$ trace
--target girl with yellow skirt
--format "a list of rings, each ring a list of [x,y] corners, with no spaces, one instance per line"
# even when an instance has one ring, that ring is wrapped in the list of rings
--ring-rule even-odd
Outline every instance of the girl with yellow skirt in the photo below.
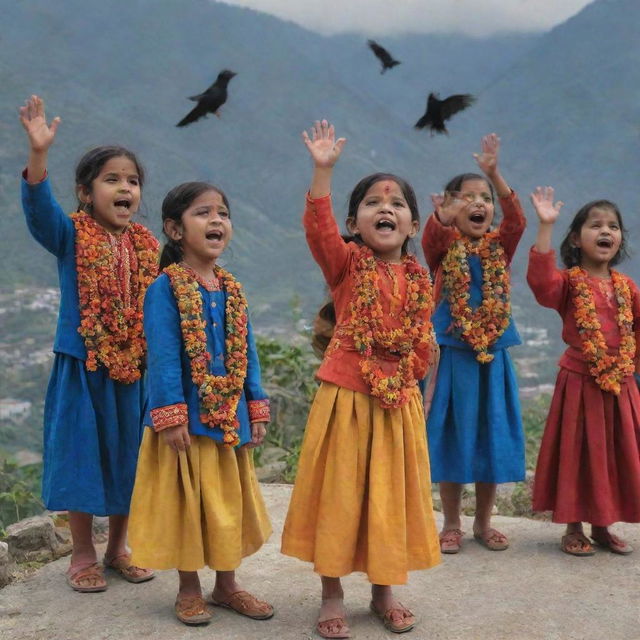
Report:
[[[162,206],[164,232],[169,239],[162,253],[160,267],[165,270],[148,289],[144,309],[144,328],[148,345],[149,405],[132,500],[129,539],[136,562],[159,569],[178,569],[179,589],[174,612],[184,624],[207,624],[212,616],[203,598],[197,570],[205,566],[216,570],[216,582],[209,601],[255,619],[267,619],[273,615],[273,607],[240,588],[234,574],[242,559],[258,550],[272,532],[255,474],[251,448],[263,442],[270,405],[261,387],[259,363],[242,287],[233,276],[215,263],[233,236],[228,200],[221,190],[207,183],[192,182],[177,186],[166,197]]]
[[[347,140],[335,138],[334,128],[323,120],[302,136],[315,165],[304,216],[304,225],[309,246],[329,285],[334,311],[320,314],[320,319],[335,316],[335,327],[317,376],[321,383],[310,412],[299,462],[299,469],[283,533],[282,553],[313,563],[322,580],[322,601],[316,630],[324,638],[349,638],[340,578],[355,571],[365,572],[372,585],[371,610],[389,630],[400,634],[413,628],[416,620],[412,612],[395,599],[390,585],[406,583],[408,571],[429,568],[440,562],[439,542],[432,509],[423,407],[417,381],[425,376],[435,349],[431,323],[432,289],[429,274],[407,250],[408,241],[419,231],[419,215],[414,191],[403,179],[389,174],[374,174],[359,181],[351,195],[346,223],[353,240],[342,238],[332,211],[330,192],[332,171]]]

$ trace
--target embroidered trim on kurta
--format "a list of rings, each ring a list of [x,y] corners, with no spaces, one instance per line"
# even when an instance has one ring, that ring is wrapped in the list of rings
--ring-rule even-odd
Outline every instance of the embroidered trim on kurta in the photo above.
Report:
[[[153,409],[150,412],[153,427],[156,432],[167,428],[178,426],[178,425],[188,423],[188,409],[186,403],[179,403]]]
[[[270,422],[270,403],[268,399],[261,399],[259,400],[250,400],[247,402],[248,406],[249,416],[251,422]]]
[[[101,365],[106,367],[112,379],[125,383],[133,383],[141,377],[142,364],[146,349],[142,323],[143,303],[146,290],[157,275],[158,242],[149,230],[137,223],[131,223],[120,236],[115,236],[107,231],[85,212],[79,211],[70,215],[76,230],[76,262],[81,323],[77,330],[83,338],[87,352],[86,369],[93,372]]]

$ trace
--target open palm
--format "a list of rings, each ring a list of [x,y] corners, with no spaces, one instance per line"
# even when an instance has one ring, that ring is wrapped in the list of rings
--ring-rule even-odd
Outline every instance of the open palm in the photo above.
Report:
[[[542,223],[551,224],[555,223],[559,215],[560,210],[563,205],[562,201],[553,202],[554,194],[554,188],[549,187],[537,187],[535,191],[530,195],[530,199],[539,218]]]
[[[346,142],[346,138],[335,139],[335,131],[334,126],[329,124],[326,119],[321,121],[316,121],[311,128],[311,136],[305,130],[302,134],[303,140],[313,160],[316,167],[323,168],[330,168],[334,166],[338,159]]]
[[[20,120],[29,138],[30,146],[34,151],[41,152],[48,150],[54,140],[60,121],[59,117],[54,118],[49,126],[47,125],[43,100],[36,95],[32,95],[20,109]]]

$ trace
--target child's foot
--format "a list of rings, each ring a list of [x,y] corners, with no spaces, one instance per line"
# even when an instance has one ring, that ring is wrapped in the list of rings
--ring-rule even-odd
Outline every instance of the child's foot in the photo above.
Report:
[[[477,541],[488,549],[494,551],[499,551],[507,549],[509,545],[508,539],[505,535],[493,528],[489,528],[483,531],[474,531],[474,537]]]
[[[394,633],[403,633],[411,630],[415,626],[416,620],[414,614],[407,608],[395,599],[390,606],[384,605],[382,609],[377,607],[381,606],[371,601],[370,606],[371,611],[382,621],[385,628]]]
[[[351,638],[351,633],[346,621],[346,613],[343,602],[343,598],[336,597],[334,598],[323,598],[316,626],[317,633],[322,637],[331,639],[340,638]]]
[[[211,603],[216,606],[227,608],[247,617],[257,620],[265,620],[271,618],[274,614],[274,609],[270,604],[257,598],[246,591],[240,590],[228,595],[214,589],[211,595]]]
[[[563,536],[561,540],[561,550],[569,555],[578,556],[591,556],[595,554],[595,552],[591,544],[582,531],[574,531]]]
[[[442,553],[449,554],[457,554],[461,549],[461,544],[464,533],[461,529],[457,528],[449,529],[444,530],[439,534],[440,548]]]
[[[184,593],[179,592],[176,599],[174,607],[176,617],[182,622],[187,625],[199,625],[208,624],[212,617],[201,594],[196,594],[188,592]]]
[[[128,553],[124,553],[109,559],[105,556],[103,560],[104,567],[113,570],[130,583],[141,583],[152,579],[155,575],[153,570],[138,567],[131,564],[131,555]]]
[[[613,553],[621,555],[627,555],[633,552],[633,547],[625,541],[610,532],[605,528],[598,528],[592,527],[591,538],[600,546],[609,550]]]
[[[70,566],[66,574],[66,580],[69,586],[74,590],[83,593],[99,592],[107,590],[107,584],[104,575],[103,568],[96,562],[86,566]]]

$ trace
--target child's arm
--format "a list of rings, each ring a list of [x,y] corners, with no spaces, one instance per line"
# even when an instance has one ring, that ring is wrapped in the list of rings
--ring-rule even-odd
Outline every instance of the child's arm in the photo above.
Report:
[[[147,346],[148,390],[152,425],[156,432],[162,431],[164,442],[176,451],[186,449],[190,444],[188,429],[188,410],[183,391],[182,380],[181,348],[182,342],[179,312],[168,277],[164,275],[150,285],[145,296],[143,321]]]
[[[34,238],[45,248],[60,258],[67,250],[71,250],[74,233],[73,225],[54,198],[46,174],[48,150],[53,142],[60,121],[59,117],[54,119],[49,127],[46,122],[43,100],[33,95],[20,110],[20,120],[27,134],[29,143],[29,157],[27,167],[23,175],[22,188],[22,202],[28,227]]]
[[[29,155],[26,180],[30,184],[35,184],[43,180],[46,174],[48,151],[54,140],[57,129],[61,121],[60,117],[55,117],[49,126],[47,125],[43,99],[33,94],[26,102],[25,106],[20,107],[20,119],[29,139]]]
[[[459,210],[464,207],[464,203],[454,198],[449,194],[431,194],[431,198],[434,208],[434,212],[428,219],[424,229],[421,242],[426,261],[433,274],[436,270],[455,237],[454,221]]]
[[[330,195],[333,168],[340,155],[347,139],[342,138],[335,140],[334,126],[323,120],[315,123],[311,130],[311,138],[305,130],[301,136],[313,160],[314,168],[303,220],[307,240],[314,258],[321,268],[327,282],[332,289],[343,277],[347,269],[351,252],[342,238],[332,210]]]
[[[247,371],[244,386],[244,390],[247,402],[252,431],[252,440],[246,444],[247,448],[252,448],[262,444],[266,434],[266,426],[270,420],[270,411],[269,400],[261,385],[261,372],[257,349],[251,324],[249,321],[247,337]]]
[[[473,154],[479,167],[493,186],[499,199],[500,206],[503,213],[503,218],[499,228],[500,241],[504,249],[509,263],[512,259],[526,226],[526,220],[523,209],[516,194],[511,189],[499,170],[500,137],[493,133],[481,138],[481,154]]]
[[[539,219],[539,226],[535,244],[530,253],[527,280],[537,300],[541,305],[555,309],[561,312],[567,298],[568,288],[568,280],[565,273],[557,269],[555,265],[555,255],[551,248],[551,239],[553,226],[563,205],[560,201],[553,203],[554,191],[552,187],[538,188],[529,196]]]

